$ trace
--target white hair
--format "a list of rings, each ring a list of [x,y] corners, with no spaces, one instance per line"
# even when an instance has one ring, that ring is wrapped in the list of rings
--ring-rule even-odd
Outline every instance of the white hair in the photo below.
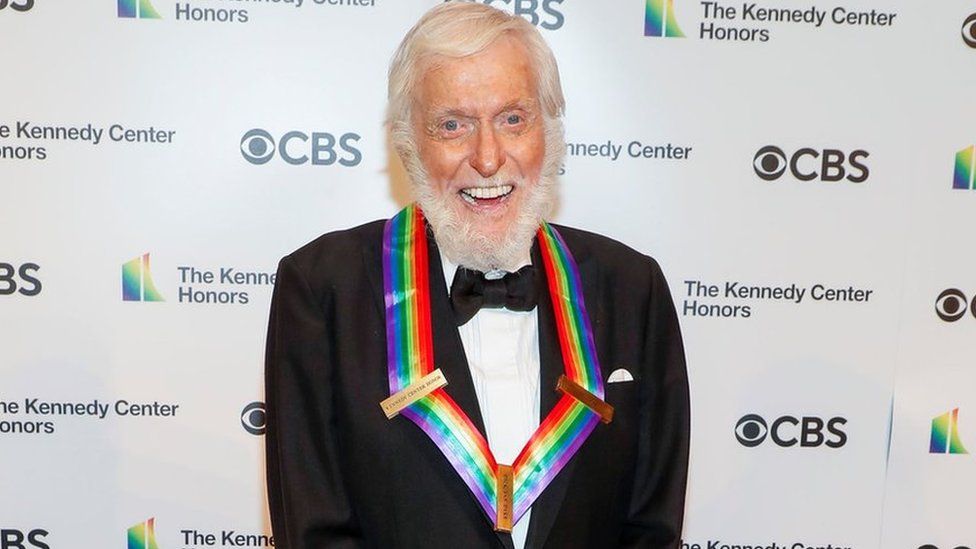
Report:
[[[466,57],[483,51],[504,34],[508,33],[518,38],[527,49],[536,76],[540,102],[545,115],[551,118],[561,117],[565,107],[556,58],[537,29],[525,19],[483,4],[464,2],[449,2],[437,6],[426,12],[404,38],[393,57],[388,77],[388,122],[394,135],[394,145],[398,144],[396,137],[411,132],[410,118],[414,92],[428,61],[437,56],[456,58]]]

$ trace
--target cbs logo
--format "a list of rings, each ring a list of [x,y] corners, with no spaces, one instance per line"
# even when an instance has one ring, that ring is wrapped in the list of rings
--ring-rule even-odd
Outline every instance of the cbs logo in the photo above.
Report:
[[[262,129],[252,129],[245,133],[240,142],[240,149],[243,157],[249,162],[256,165],[267,164],[277,154],[287,163],[294,165],[301,165],[311,162],[312,165],[330,166],[336,163],[345,167],[359,166],[362,160],[362,153],[355,145],[362,137],[355,133],[345,133],[337,138],[334,134],[326,132],[313,132],[309,135],[300,131],[291,131],[284,134],[277,142],[270,133]]]
[[[960,290],[954,288],[950,288],[943,291],[938,297],[935,306],[936,313],[943,321],[950,322],[954,322],[959,320],[966,315],[967,309],[971,311],[976,317],[976,297],[970,306],[964,293]]]
[[[24,12],[28,11],[33,8],[35,4],[35,0],[15,0],[12,2],[9,0],[0,0],[0,11],[8,7],[15,11]]]
[[[848,422],[844,417],[835,417],[825,421],[818,417],[805,417],[799,418],[788,415],[780,417],[768,425],[765,419],[756,414],[747,414],[738,421],[734,430],[736,439],[745,447],[757,447],[769,437],[777,445],[784,448],[797,446],[809,448],[825,445],[831,448],[840,448],[847,443],[847,435],[840,428]]]
[[[811,148],[801,148],[789,156],[778,146],[769,145],[761,148],[754,156],[753,166],[756,174],[763,180],[774,181],[782,177],[787,170],[799,181],[809,181],[817,179],[826,182],[836,182],[845,179],[854,183],[860,183],[866,181],[869,175],[869,169],[863,162],[870,154],[866,151],[858,149],[848,154],[836,149],[825,149],[821,151]]]
[[[0,549],[50,549],[50,546],[42,539],[49,535],[48,531],[41,529],[34,529],[29,531],[25,531],[17,529],[6,529],[4,528],[0,530]]]
[[[17,292],[25,296],[36,296],[42,291],[42,285],[39,279],[34,276],[40,268],[37,264],[31,263],[25,263],[16,268],[12,264],[0,262],[0,296],[10,295]],[[17,278],[19,278],[19,284]]]
[[[966,45],[972,48],[976,48],[976,12],[968,17],[964,22],[961,30],[962,38]]]
[[[501,4],[512,7],[514,14],[526,18],[532,25],[541,27],[547,30],[558,30],[564,25],[565,19],[563,14],[556,6],[563,3],[563,0],[466,0],[470,1],[476,1],[497,7]]]
[[[264,435],[266,431],[266,425],[267,421],[266,412],[266,407],[264,402],[256,401],[245,406],[242,411],[240,419],[242,427],[249,433],[256,436]]]
[[[940,549],[938,546],[930,544],[926,544],[919,547],[918,549]],[[957,546],[953,548],[951,549],[971,549],[967,546]]]

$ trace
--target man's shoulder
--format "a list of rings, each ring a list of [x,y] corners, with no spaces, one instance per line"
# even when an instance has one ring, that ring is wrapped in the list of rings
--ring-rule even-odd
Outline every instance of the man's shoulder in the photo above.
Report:
[[[609,299],[618,300],[621,307],[654,301],[667,302],[670,292],[668,283],[661,267],[654,258],[612,238],[584,230],[558,225],[554,225],[564,240],[580,267],[582,278],[590,276],[608,291],[602,294]]]
[[[314,274],[320,275],[340,268],[344,269],[355,268],[362,265],[361,257],[364,252],[373,249],[379,250],[382,243],[382,236],[386,220],[380,219],[351,228],[325,233],[285,256],[281,261],[291,263],[308,276]]]
[[[620,276],[631,276],[643,274],[650,274],[656,277],[662,270],[654,258],[610,237],[582,229],[556,224],[552,224],[562,236],[570,250],[578,262],[591,260],[600,265],[603,271]]]

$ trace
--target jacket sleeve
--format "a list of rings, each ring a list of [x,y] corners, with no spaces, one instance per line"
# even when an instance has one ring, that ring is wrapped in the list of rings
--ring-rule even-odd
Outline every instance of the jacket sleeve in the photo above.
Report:
[[[620,547],[651,549],[678,548],[683,520],[690,434],[690,402],[685,357],[677,316],[667,283],[657,263],[652,263],[652,284],[648,315],[639,399],[639,426],[638,451],[633,493]]]
[[[266,447],[267,485],[270,514],[276,545],[279,549],[359,548],[366,546],[344,485],[337,446],[337,429],[333,407],[333,386],[330,379],[334,365],[332,361],[332,335],[327,325],[327,297],[316,296],[292,259],[286,257],[279,263],[271,307],[266,349],[265,384],[267,415]]]

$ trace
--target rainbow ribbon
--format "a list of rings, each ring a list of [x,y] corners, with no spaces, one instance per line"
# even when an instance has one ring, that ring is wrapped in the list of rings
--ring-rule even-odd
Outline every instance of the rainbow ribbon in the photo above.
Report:
[[[420,208],[412,204],[388,221],[384,230],[383,259],[389,382],[391,396],[434,370],[426,225]],[[578,268],[564,240],[552,226],[544,222],[537,233],[545,268],[566,376],[599,398],[604,398],[603,381],[589,321],[584,304]],[[497,514],[497,463],[484,437],[444,388],[438,388],[400,412],[421,428],[446,457],[492,522]],[[578,450],[600,420],[599,415],[568,394],[564,394],[535,431],[514,462],[513,523],[517,522]]]

